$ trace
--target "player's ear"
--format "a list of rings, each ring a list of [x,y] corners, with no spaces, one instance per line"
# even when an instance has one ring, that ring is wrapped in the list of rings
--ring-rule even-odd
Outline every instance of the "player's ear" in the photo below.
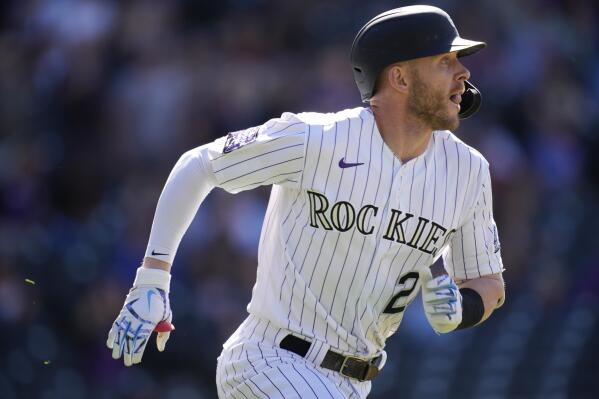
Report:
[[[402,93],[407,93],[409,81],[408,76],[407,64],[403,63],[397,63],[388,67],[386,74],[388,84],[395,90]]]

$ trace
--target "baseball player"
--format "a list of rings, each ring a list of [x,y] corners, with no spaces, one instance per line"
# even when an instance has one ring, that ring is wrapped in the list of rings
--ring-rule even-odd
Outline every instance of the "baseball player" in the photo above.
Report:
[[[469,81],[470,73],[459,60],[485,47],[485,43],[461,38],[447,12],[430,6],[410,6],[391,10],[373,18],[357,33],[351,52],[352,72],[366,106],[333,113],[287,113],[265,124],[236,132],[184,153],[170,174],[157,205],[145,257],[121,311],[110,330],[107,343],[115,359],[123,357],[125,365],[138,364],[152,332],[157,330],[157,345],[161,352],[173,328],[169,301],[170,269],[180,242],[204,198],[216,186],[235,193],[262,185],[273,185],[260,239],[256,282],[248,309],[249,315],[224,345],[217,366],[217,389],[220,398],[365,398],[386,359],[385,340],[397,330],[405,309],[420,290],[427,319],[438,334],[471,327],[483,322],[504,300],[503,268],[496,226],[493,217],[489,165],[482,155],[450,133],[458,128],[461,119],[475,113],[480,104],[480,93]],[[441,256],[447,272],[432,272],[429,268]]]

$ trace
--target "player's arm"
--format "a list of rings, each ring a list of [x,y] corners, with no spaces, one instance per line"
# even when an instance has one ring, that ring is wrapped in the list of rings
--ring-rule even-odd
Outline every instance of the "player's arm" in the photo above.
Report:
[[[157,331],[156,343],[159,350],[163,351],[173,329],[169,296],[171,275],[170,271],[171,265],[180,241],[195,215],[200,204],[214,186],[214,179],[202,159],[207,147],[199,147],[186,153],[180,158],[171,172],[160,196],[155,213],[148,246],[142,266],[138,268],[133,286],[126,297],[124,305],[109,331],[107,345],[112,351],[113,359],[123,357],[126,367],[140,362],[152,332]]]
[[[233,193],[265,184],[297,184],[303,161],[303,124],[291,115],[269,122],[261,127],[233,133],[206,145],[192,149],[181,156],[169,176],[158,201],[143,264],[137,270],[133,286],[126,298],[122,309],[112,326],[106,344],[112,351],[113,359],[123,357],[125,365],[139,363],[151,334],[156,330],[158,350],[163,351],[170,332],[174,329],[169,299],[170,281],[170,269],[181,241],[202,202],[214,187],[220,187]]]
[[[493,216],[491,182],[489,168],[485,167],[482,174],[480,191],[472,215],[453,236],[449,250],[445,255],[444,260],[448,269],[454,277],[461,293],[463,310],[462,321],[458,328],[468,328],[479,324],[487,319],[495,309],[501,306],[505,299],[505,286],[502,274],[503,266],[497,229]]]
[[[505,284],[501,273],[497,273],[472,279],[456,281],[462,295],[462,301],[463,313],[462,317],[461,328],[465,328],[477,325],[483,322],[491,315],[493,311],[501,306],[505,299]]]
[[[454,280],[441,265],[434,265],[420,272],[422,287],[422,299],[426,316],[434,330],[439,333],[446,333],[451,331],[473,327],[483,322],[498,308],[503,304],[505,296],[504,282],[501,273],[487,275],[472,279],[462,280]]]
[[[476,326],[488,318],[494,310],[503,304],[505,292],[502,274],[503,270],[497,229],[493,218],[490,175],[486,166],[481,177],[481,189],[471,215],[451,237],[447,250],[443,252],[443,260],[448,273],[425,269],[421,273],[422,295],[426,316],[435,331],[443,333],[459,329]]]

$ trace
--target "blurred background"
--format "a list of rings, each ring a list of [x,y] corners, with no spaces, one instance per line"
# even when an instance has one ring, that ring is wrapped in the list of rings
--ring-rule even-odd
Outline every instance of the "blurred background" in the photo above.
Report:
[[[156,202],[171,168],[182,152],[233,131],[257,125],[286,111],[333,111],[361,105],[351,73],[348,53],[355,33],[367,20],[382,11],[415,2],[393,1],[313,1],[229,0],[214,1],[5,0],[0,3],[0,398],[102,398],[167,399],[215,398],[215,367],[222,344],[244,318],[255,278],[257,243],[270,188],[263,188],[233,196],[217,189],[208,197],[184,239],[175,262],[171,299],[177,329],[161,355],[151,341],[141,366],[129,368],[112,359],[104,342],[144,253]],[[482,109],[456,132],[463,140],[479,149],[491,163],[495,212],[506,270],[507,302],[488,322],[478,328],[437,337],[427,324],[417,299],[407,312],[399,332],[388,341],[389,360],[373,388],[371,398],[598,398],[599,390],[599,164],[594,158],[599,151],[599,5],[593,0],[489,0],[469,1],[430,1],[450,12],[463,37],[487,41],[488,49],[463,60],[484,97]]]

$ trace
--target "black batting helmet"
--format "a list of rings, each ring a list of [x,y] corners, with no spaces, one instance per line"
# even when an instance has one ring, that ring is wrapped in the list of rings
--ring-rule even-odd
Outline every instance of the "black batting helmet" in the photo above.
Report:
[[[453,22],[448,14],[439,8],[426,5],[413,5],[394,9],[378,15],[372,19],[359,31],[354,40],[351,52],[351,61],[355,81],[360,91],[362,100],[367,103],[373,95],[377,78],[386,66],[397,62],[449,52],[457,51],[458,57],[472,54],[485,47],[487,43],[461,38]],[[467,80],[465,84],[466,90],[462,98],[459,117],[463,119],[469,117],[477,111],[481,103],[481,96],[479,91]]]

